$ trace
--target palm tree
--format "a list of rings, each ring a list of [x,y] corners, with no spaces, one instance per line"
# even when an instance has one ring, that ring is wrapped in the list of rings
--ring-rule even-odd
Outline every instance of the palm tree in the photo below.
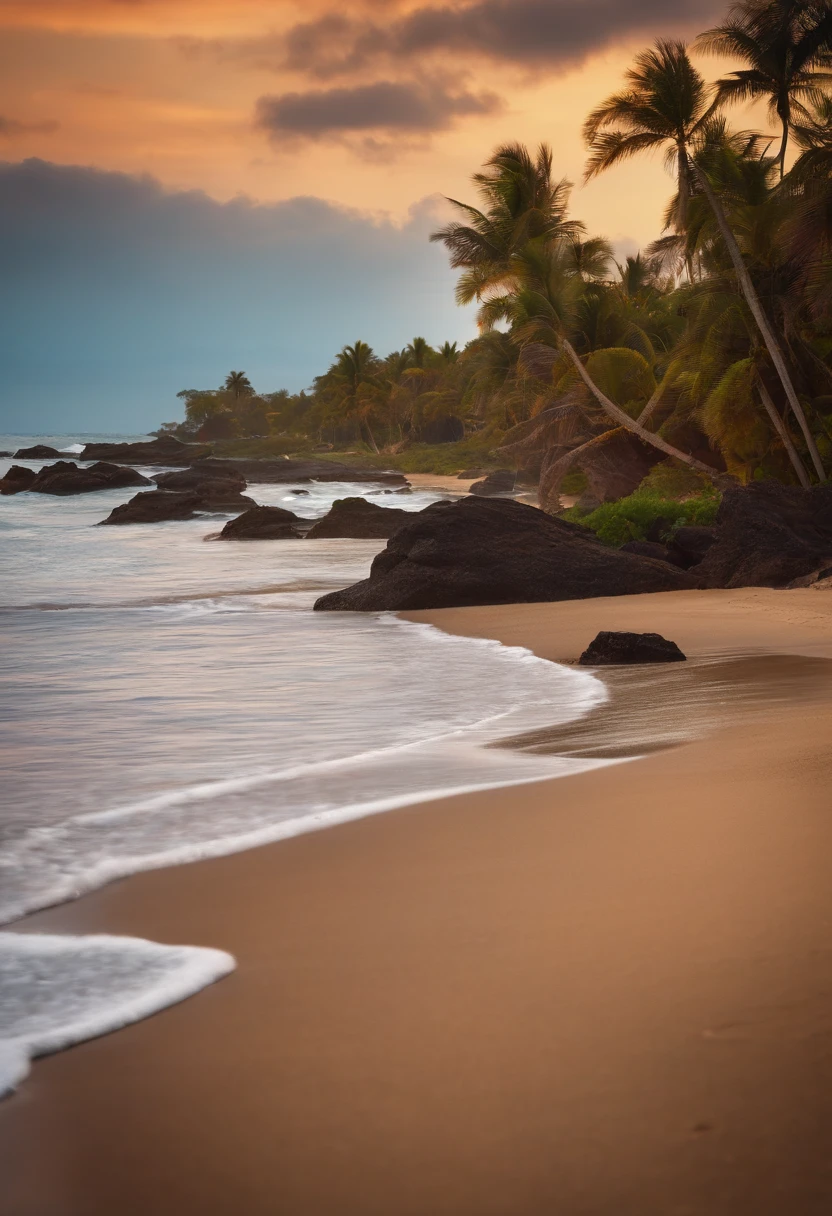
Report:
[[[254,395],[254,389],[249,379],[245,373],[241,371],[231,371],[226,378],[223,387],[232,393],[236,402],[242,396],[249,396]]]
[[[584,125],[584,136],[591,150],[584,178],[588,181],[612,166],[647,151],[664,149],[666,163],[675,169],[678,185],[678,202],[674,225],[678,232],[684,232],[687,225],[688,201],[695,190],[688,145],[708,121],[719,102],[711,102],[705,79],[691,63],[684,42],[659,39],[656,44],[637,55],[634,66],[626,73],[627,86],[624,90],[609,97],[590,114]],[[688,261],[688,276],[692,279],[692,264]]]
[[[343,347],[330,371],[331,378],[334,383],[339,403],[345,415],[358,419],[359,427],[363,424],[373,451],[379,451],[370,423],[369,417],[374,404],[373,391],[377,386],[376,376],[379,369],[379,361],[369,344],[359,340],[352,346],[347,345]]]
[[[741,59],[748,66],[719,80],[715,86],[718,103],[741,103],[766,99],[770,116],[781,124],[782,136],[777,162],[783,179],[790,129],[796,116],[803,121],[809,116],[805,103],[816,98],[822,85],[832,80],[828,68],[832,66],[832,6],[825,0],[740,0],[730,8],[728,19],[720,25],[706,31],[696,39],[696,48],[710,54]]]
[[[454,221],[431,234],[431,241],[444,243],[451,256],[451,266],[464,271],[457,283],[456,298],[460,304],[486,300],[510,284],[512,256],[530,240],[540,238],[546,240],[579,239],[585,231],[583,224],[566,219],[571,185],[567,180],[554,181],[552,177],[552,150],[542,143],[534,156],[521,143],[499,146],[486,164],[484,171],[472,177],[482,204],[479,208],[451,199],[447,200],[462,214],[464,222]]]
[[[775,334],[763,309],[723,207],[697,157],[691,154],[689,144],[706,131],[720,102],[719,96],[709,107],[704,77],[692,66],[684,42],[659,40],[654,47],[637,54],[634,67],[627,72],[630,89],[609,98],[589,116],[584,131],[591,151],[585,177],[589,179],[627,157],[665,146],[669,160],[677,166],[679,210],[675,222],[679,232],[687,229],[689,204],[695,186],[707,197],[736,273],[737,279],[765,343],[792,410],[802,431],[820,481],[826,478],[817,448]],[[687,252],[688,279],[693,282],[692,259]]]

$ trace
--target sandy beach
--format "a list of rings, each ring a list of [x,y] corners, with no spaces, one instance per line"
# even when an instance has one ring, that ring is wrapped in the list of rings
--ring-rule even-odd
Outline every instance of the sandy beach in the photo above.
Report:
[[[227,949],[239,960],[236,973],[195,997],[132,1027],[38,1062],[22,1091],[0,1106],[0,1168],[9,1216],[227,1216],[539,1216],[825,1216],[832,1208],[832,804],[829,755],[832,726],[832,594],[752,589],[410,613],[452,632],[526,646],[545,658],[572,662],[599,629],[651,629],[674,639],[693,660],[751,661],[760,681],[771,680],[770,658],[781,655],[771,695],[736,699],[721,685],[692,742],[582,775],[423,804],[221,859],[136,876],[15,925],[23,930],[121,933]],[[620,680],[616,696],[626,712],[628,686]]]

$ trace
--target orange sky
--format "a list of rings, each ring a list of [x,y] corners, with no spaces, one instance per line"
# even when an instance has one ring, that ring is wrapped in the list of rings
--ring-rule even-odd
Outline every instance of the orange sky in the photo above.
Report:
[[[615,45],[584,49],[549,65],[524,61],[500,62],[475,50],[393,59],[384,55],[325,77],[312,65],[287,64],[283,39],[294,26],[334,14],[385,29],[417,6],[392,0],[333,4],[325,0],[306,0],[301,4],[260,0],[0,0],[0,113],[6,120],[0,157],[15,161],[27,157],[156,175],[169,188],[200,188],[222,201],[240,193],[265,201],[311,194],[369,212],[384,212],[402,220],[413,203],[434,193],[471,197],[468,179],[495,144],[508,138],[553,144],[557,172],[579,182],[584,156],[579,127],[589,108],[616,87],[633,51],[663,29],[625,31]],[[463,110],[428,130],[338,132],[270,140],[253,120],[260,97],[372,87],[380,80],[413,86],[421,97],[463,98]],[[658,160],[623,167],[575,193],[573,209],[594,230],[622,242],[645,243],[658,235],[660,215],[671,186]]]

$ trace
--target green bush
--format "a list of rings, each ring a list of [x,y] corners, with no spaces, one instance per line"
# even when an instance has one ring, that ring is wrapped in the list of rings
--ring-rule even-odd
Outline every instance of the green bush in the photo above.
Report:
[[[660,531],[661,540],[669,539],[675,529],[684,525],[710,525],[714,523],[720,500],[718,492],[711,490],[682,502],[661,496],[653,492],[639,489],[631,495],[616,502],[604,504],[586,516],[574,507],[564,512],[562,517],[578,523],[590,529],[606,544],[617,547],[629,541],[646,539],[647,533],[656,521],[665,521]]]
[[[707,476],[696,471],[676,460],[670,458],[655,465],[638,487],[638,492],[647,491],[667,499],[677,499],[710,492],[713,488],[711,480]]]

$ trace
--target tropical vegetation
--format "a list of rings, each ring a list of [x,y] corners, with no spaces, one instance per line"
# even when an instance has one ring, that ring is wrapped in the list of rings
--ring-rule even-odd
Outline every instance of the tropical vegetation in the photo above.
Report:
[[[675,182],[660,237],[640,254],[616,259],[612,245],[569,214],[571,183],[557,176],[550,147],[499,146],[473,179],[475,201],[449,200],[456,217],[433,234],[459,272],[457,300],[477,304],[478,336],[465,346],[432,347],[421,337],[383,357],[361,341],[344,347],[307,392],[257,394],[243,372],[232,372],[219,390],[184,390],[186,422],[166,429],[215,440],[265,436],[288,451],[323,445],[360,450],[392,462],[454,444],[459,466],[488,460],[538,474],[543,507],[557,510],[563,488],[588,483],[587,499],[626,498],[649,478],[681,478],[679,497],[704,497],[702,511],[725,479],[773,478],[805,486],[825,480],[832,470],[832,0],[742,0],[691,46],[663,38],[636,56],[621,88],[599,103],[586,120],[587,180],[608,172],[624,160],[661,152]],[[729,121],[735,102],[756,102],[774,132],[734,129]],[[738,65],[715,82],[707,82],[690,52],[726,56]]]

